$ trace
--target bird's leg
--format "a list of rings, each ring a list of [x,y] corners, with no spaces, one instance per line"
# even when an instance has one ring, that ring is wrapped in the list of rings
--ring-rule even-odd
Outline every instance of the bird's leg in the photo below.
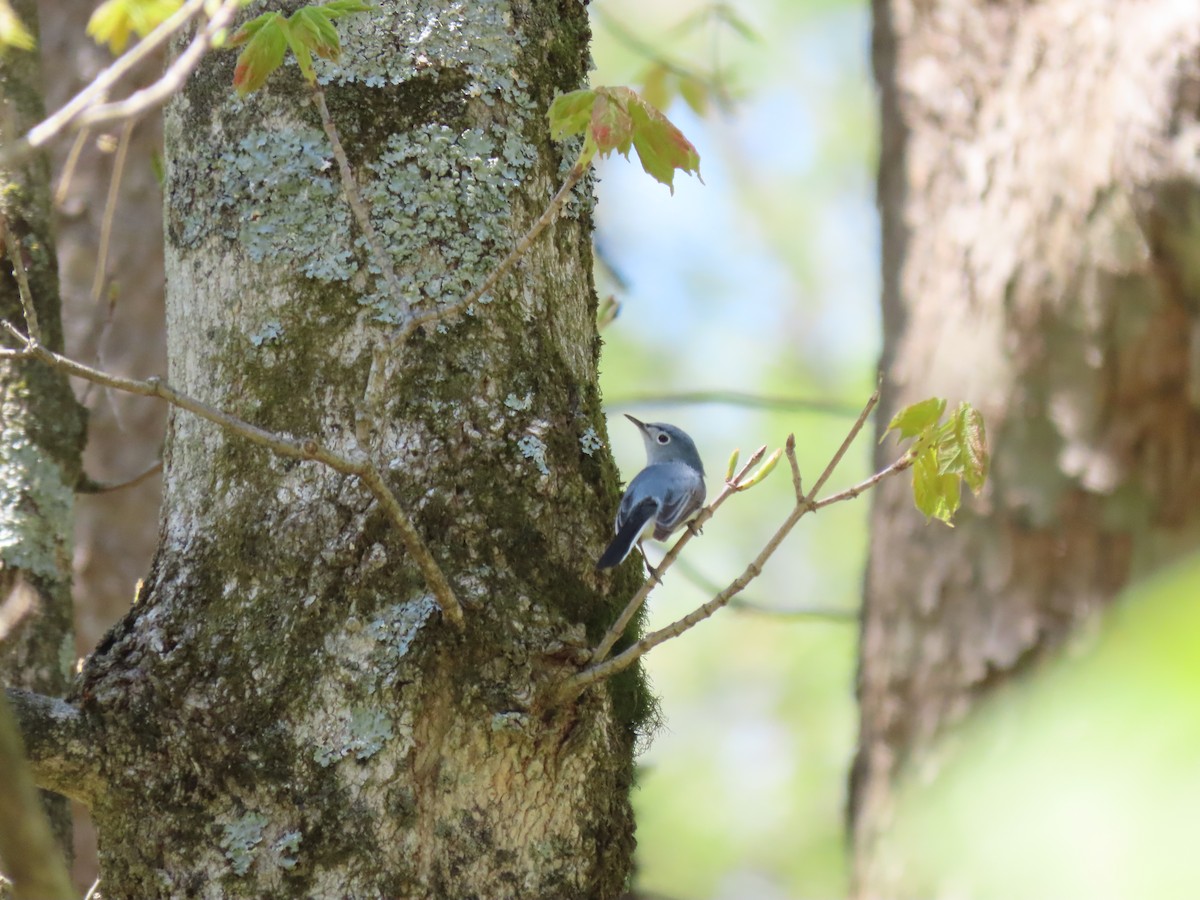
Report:
[[[662,583],[661,577],[657,569],[651,565],[647,554],[644,548],[643,541],[639,540],[637,543],[637,547],[642,556],[646,568],[651,579],[658,584]]]

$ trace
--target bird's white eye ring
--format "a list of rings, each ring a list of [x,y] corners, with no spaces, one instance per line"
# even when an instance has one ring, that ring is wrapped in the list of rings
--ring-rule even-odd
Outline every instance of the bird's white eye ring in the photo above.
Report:
[[[670,442],[670,436],[664,433],[660,433],[657,437],[657,441],[661,444],[666,444]]]

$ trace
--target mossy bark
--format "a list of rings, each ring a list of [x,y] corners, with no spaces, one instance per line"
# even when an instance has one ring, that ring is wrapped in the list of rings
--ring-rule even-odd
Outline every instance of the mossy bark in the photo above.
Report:
[[[298,72],[286,65],[261,92],[241,102],[232,95],[233,54],[210,58],[167,111],[165,122],[169,380],[175,387],[268,428],[367,456],[382,468],[465,607],[466,632],[451,629],[390,525],[361,484],[315,464],[283,460],[182,412],[170,416],[160,547],[134,608],[88,660],[79,697],[85,719],[103,734],[103,786],[89,798],[99,831],[105,897],[618,897],[628,876],[634,839],[629,796],[634,742],[646,711],[636,675],[560,710],[537,703],[621,606],[608,578],[592,572],[616,497],[615,467],[591,440],[605,431],[596,379],[595,297],[590,278],[590,198],[584,191],[487,302],[414,336],[395,353],[385,343],[405,302],[422,311],[451,302],[481,279],[541,211],[573,159],[549,140],[544,112],[555,93],[585,79],[588,30],[583,6],[550,2],[456,4],[393,2],[344,23],[342,64],[322,68],[329,105],[402,287],[403,304],[383,280],[341,195],[336,166]]]
[[[894,816],[893,785],[905,769],[936,779],[935,742],[985,696],[1043,660],[1103,610],[1130,579],[1196,547],[1200,532],[1200,371],[1196,366],[1200,316],[1200,176],[1195,143],[1200,117],[1200,6],[1167,2],[923,3],[876,0],[875,61],[884,115],[879,194],[883,225],[884,398],[878,417],[882,424],[902,405],[933,395],[968,400],[984,411],[993,445],[994,469],[984,497],[967,503],[952,530],[924,523],[900,481],[887,482],[874,495],[860,662],[861,735],[851,799],[858,897],[904,897],[904,863],[884,849]],[[889,441],[878,451],[881,464],[893,453]]]
[[[73,499],[85,434],[85,415],[64,378],[40,365],[22,360],[0,360],[0,605],[15,591],[32,590],[33,607],[13,632],[0,643],[0,683],[51,694],[65,693],[74,660],[71,594]],[[12,261],[18,257],[26,270],[43,342],[54,350],[63,347],[54,241],[50,225],[49,172],[46,158],[39,156],[0,174],[0,214],[6,222],[10,245],[0,247],[0,318],[28,332]],[[44,113],[38,57],[32,52],[10,51],[0,56],[0,144],[11,140],[41,119]],[[46,798],[54,824],[67,852],[70,848],[69,808],[62,798]],[[27,27],[36,28],[36,3],[14,2],[14,9]]]

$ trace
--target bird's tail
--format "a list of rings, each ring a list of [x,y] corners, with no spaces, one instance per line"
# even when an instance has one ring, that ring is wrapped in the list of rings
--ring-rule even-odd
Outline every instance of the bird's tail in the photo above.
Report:
[[[647,526],[657,513],[660,504],[653,498],[646,498],[633,509],[620,527],[616,535],[596,564],[596,569],[600,570],[614,567],[624,561]]]

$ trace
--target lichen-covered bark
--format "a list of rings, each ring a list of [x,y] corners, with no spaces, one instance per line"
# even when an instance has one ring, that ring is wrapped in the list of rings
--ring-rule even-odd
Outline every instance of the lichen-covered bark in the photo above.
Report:
[[[21,584],[37,593],[35,608],[0,645],[0,683],[60,695],[66,690],[74,657],[71,598],[71,542],[74,487],[79,475],[85,418],[64,377],[28,361],[0,360],[0,604]],[[26,326],[11,258],[16,253],[25,263],[44,343],[61,350],[62,338],[54,242],[50,227],[48,169],[45,158],[38,157],[9,171],[0,171],[0,215],[5,219],[12,246],[0,248],[0,317],[24,330]],[[44,113],[37,56],[28,52],[9,52],[0,56],[0,143],[6,142],[41,119]],[[69,851],[69,809],[61,798],[48,802],[57,829]],[[18,15],[32,28],[36,23],[36,3],[14,3]]]
[[[628,792],[642,697],[636,677],[588,695],[569,710],[538,706],[545,688],[564,675],[573,650],[597,638],[617,605],[590,564],[605,540],[616,484],[610,459],[592,449],[603,424],[597,388],[589,203],[581,196],[491,298],[462,317],[425,330],[393,353],[383,349],[402,306],[379,275],[340,192],[331,154],[296,70],[285,67],[260,95],[234,100],[231,55],[210,60],[166,112],[169,380],[178,388],[268,428],[367,456],[380,464],[466,608],[466,633],[451,630],[390,525],[360,484],[314,464],[282,460],[181,412],[169,421],[160,548],[136,605],[88,661],[79,698],[85,719],[103,733],[102,786],[93,798],[106,897],[616,897],[627,878],[633,841]],[[587,25],[581,5],[544,2],[469,4],[427,1],[389,4],[345,24],[342,64],[324,68],[328,101],[408,302],[422,311],[449,302],[478,282],[536,217],[573,160],[548,140],[544,112],[556,91],[575,88],[585,76]]]
[[[875,60],[884,114],[879,198],[884,230],[885,399],[879,412],[882,424],[902,405],[933,394],[969,400],[985,411],[995,455],[991,481],[982,500],[968,503],[953,531],[922,523],[901,483],[887,482],[875,494],[859,678],[862,729],[851,799],[859,897],[903,897],[903,860],[888,856],[882,838],[893,824],[893,781],[907,764],[931,779],[939,767],[930,745],[992,689],[1043,658],[1103,609],[1130,578],[1196,546],[1200,530],[1200,376],[1196,367],[1200,301],[1200,63],[1200,6],[1167,2],[923,2],[876,0]]]

